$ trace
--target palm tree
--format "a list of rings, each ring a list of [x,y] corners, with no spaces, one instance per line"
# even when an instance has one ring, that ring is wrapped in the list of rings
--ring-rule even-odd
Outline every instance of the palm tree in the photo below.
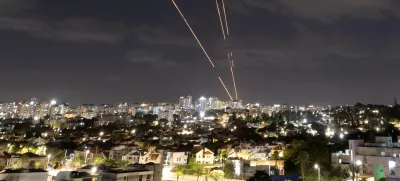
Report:
[[[77,154],[75,155],[74,155],[71,161],[71,166],[74,168],[80,167],[84,161],[83,155],[81,154]]]
[[[220,158],[223,165],[225,165],[225,163],[228,157],[228,152],[224,151],[220,154]]]
[[[177,171],[176,173],[177,181],[179,181],[179,176],[180,178],[183,174],[182,171]]]
[[[349,166],[347,167],[350,173],[351,173],[352,179],[354,181],[357,175],[361,170],[361,167],[358,166],[354,164],[349,164],[351,165],[347,165]]]
[[[305,180],[305,175],[307,164],[308,166],[311,162],[310,161],[310,157],[308,153],[304,151],[303,151],[301,152],[300,152],[295,161],[295,164],[298,165],[300,164],[301,172],[302,178],[303,176],[303,180]]]
[[[271,154],[271,159],[275,160],[275,166],[278,167],[277,164],[278,158],[279,160],[279,155],[278,151],[274,151],[272,155]]]
[[[324,171],[323,170],[321,174],[323,179],[324,180],[331,180],[331,175],[329,171],[325,170]]]

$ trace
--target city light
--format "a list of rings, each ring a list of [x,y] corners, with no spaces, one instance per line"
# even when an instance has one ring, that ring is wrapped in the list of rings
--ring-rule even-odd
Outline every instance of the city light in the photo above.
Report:
[[[99,135],[99,136],[103,136],[104,134],[104,132],[100,132]]]
[[[356,163],[356,165],[362,165],[362,161],[361,160],[357,160]]]
[[[94,174],[97,172],[97,166],[96,168],[95,166],[91,168],[91,173]]]
[[[51,100],[50,104],[53,105],[55,105],[57,103],[56,100]]]
[[[388,162],[388,164],[390,169],[395,168],[396,164],[396,162],[391,160]]]

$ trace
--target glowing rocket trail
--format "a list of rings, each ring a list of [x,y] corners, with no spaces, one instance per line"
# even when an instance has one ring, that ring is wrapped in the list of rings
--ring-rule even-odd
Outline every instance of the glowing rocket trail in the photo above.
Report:
[[[220,10],[218,3],[218,0],[216,0],[216,4],[217,10],[219,17],[220,22],[223,35],[224,40],[226,40],[225,31],[223,24],[221,15]]]
[[[226,26],[225,25],[226,29],[227,35],[229,35],[229,30],[227,18],[226,10],[224,0],[222,0],[223,8],[223,10],[225,18],[225,22]]]
[[[220,77],[218,77],[220,81],[225,89],[231,100],[233,100],[228,90]]]
[[[236,86],[234,74],[233,69],[233,64],[232,66],[233,62],[232,61],[230,67],[233,81],[234,87],[235,92],[236,100],[238,100],[238,96]]]
[[[212,66],[215,67],[213,62],[207,53],[205,49],[197,37],[190,25],[186,19],[178,6],[175,2],[176,1],[172,0],[172,2],[178,11],[182,18],[185,22],[191,32],[201,48],[205,54]]]

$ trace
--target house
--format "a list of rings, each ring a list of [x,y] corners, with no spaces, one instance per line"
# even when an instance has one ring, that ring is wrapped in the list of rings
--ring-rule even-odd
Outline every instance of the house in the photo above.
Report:
[[[110,170],[104,170],[99,172],[98,175],[101,179],[103,181],[119,181],[134,180],[149,181],[153,181],[153,171],[151,171],[147,169],[125,169],[127,170],[119,169],[114,169]]]
[[[360,167],[361,170],[359,174],[359,178],[371,178],[375,177],[375,179],[385,178],[388,180],[400,180],[400,142],[393,142],[391,137],[381,136],[383,137],[375,137],[375,141],[366,142],[362,139],[348,141],[349,149],[342,152],[332,153],[331,160],[332,167],[339,168],[346,168],[350,165],[354,165]]]
[[[24,154],[16,154],[12,155],[7,164],[7,168],[11,168],[15,167],[22,168],[33,168],[35,162],[40,162],[43,167],[45,167],[47,162],[48,161],[46,156],[43,156],[37,155],[33,153],[26,153]]]
[[[124,145],[120,145],[120,146],[113,147],[110,151],[109,154],[109,158],[112,159],[122,159],[122,157],[129,153],[133,151],[136,151],[140,149],[137,147],[129,147]]]
[[[122,160],[126,160],[133,164],[136,164],[140,162],[140,159],[141,155],[140,151],[136,150],[133,150],[131,151],[126,154],[122,156]]]
[[[38,181],[51,181],[51,178],[45,170],[41,169],[16,169],[10,170],[12,169],[7,169],[1,172],[0,173],[0,180],[9,181],[21,180]]]
[[[192,153],[195,157],[195,159],[196,163],[211,164],[215,163],[214,162],[214,152],[213,152],[207,148],[203,147],[200,145],[195,145],[194,144]]]
[[[151,162],[154,163],[163,164],[164,160],[163,161],[164,156],[163,153],[147,152],[147,153],[141,156],[139,162],[141,164],[146,164]]]
[[[171,166],[182,164],[186,164],[188,161],[188,152],[178,151],[169,151],[165,153],[167,154],[166,155],[165,164],[168,165],[173,165]]]
[[[161,181],[163,172],[163,165],[161,164],[150,163],[146,164],[132,164],[127,166],[127,169],[145,169],[149,170],[153,172],[153,181]]]

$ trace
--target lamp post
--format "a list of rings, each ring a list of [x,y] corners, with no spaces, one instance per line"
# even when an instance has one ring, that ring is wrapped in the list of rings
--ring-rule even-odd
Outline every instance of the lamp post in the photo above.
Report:
[[[85,155],[85,165],[87,165],[87,157],[90,151],[88,150],[86,150]]]
[[[47,168],[50,163],[51,154],[50,154],[46,157],[48,158],[47,166]]]
[[[316,164],[315,163],[314,168],[318,170],[318,181],[320,181],[320,168],[318,164]]]

